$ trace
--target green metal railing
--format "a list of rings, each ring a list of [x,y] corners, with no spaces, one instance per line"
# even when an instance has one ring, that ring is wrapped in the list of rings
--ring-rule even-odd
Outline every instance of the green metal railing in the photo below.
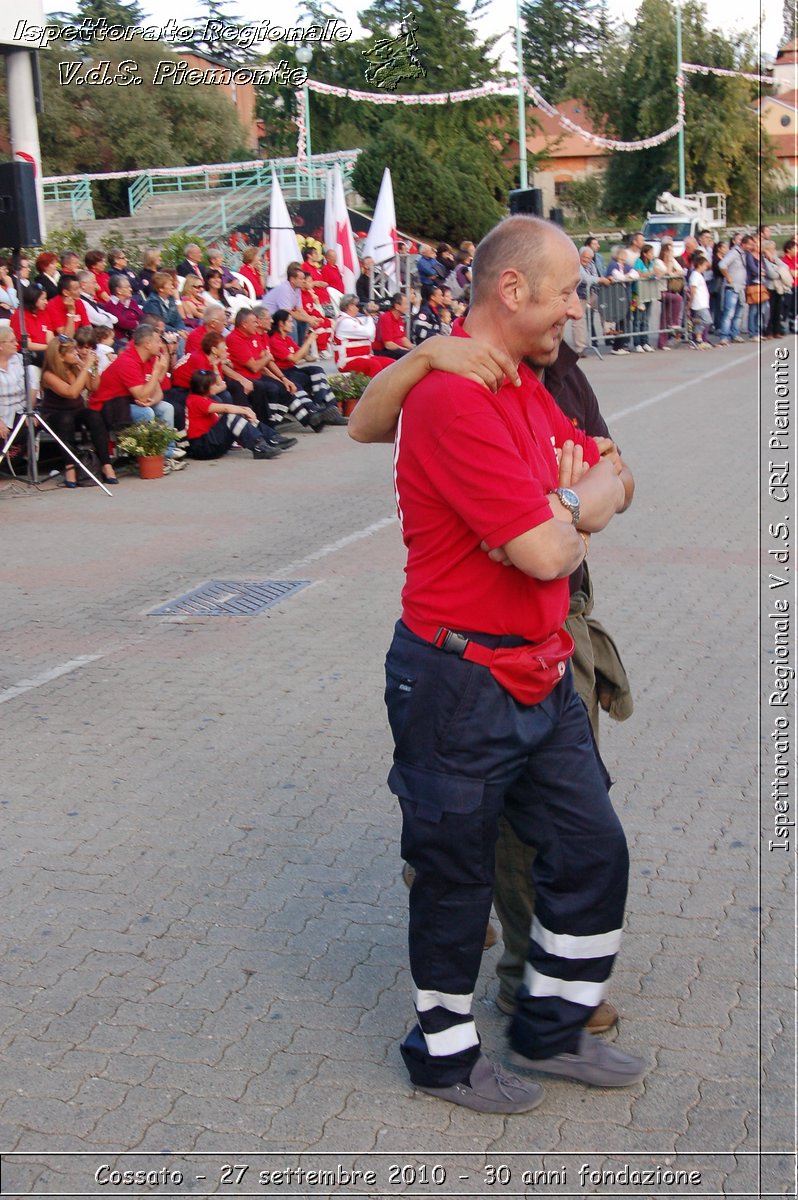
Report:
[[[273,164],[265,164],[264,168],[250,173],[251,178],[237,179],[237,186],[209,203],[207,210],[194,216],[179,226],[208,241],[225,236],[251,213],[269,204],[273,168],[286,200],[322,199],[325,194],[327,177],[332,164],[326,161],[309,160],[300,164],[293,160],[279,160]],[[342,173],[348,183],[354,163],[350,155],[346,160]]]
[[[73,221],[77,222],[95,219],[91,183],[89,179],[83,179],[76,182],[43,182],[43,197],[45,202],[69,202]]]
[[[136,178],[128,189],[129,209],[132,216],[149,197],[170,195],[176,196],[199,191],[211,192],[220,191],[235,192],[270,186],[273,172],[287,198],[298,200],[324,198],[327,173],[336,162],[340,165],[345,184],[349,182],[353,166],[359,151],[348,152],[318,156],[301,163],[294,159],[276,159],[257,167],[229,168],[221,171],[210,167],[202,172],[178,171],[167,174],[147,174]]]
[[[239,167],[226,165],[162,172],[149,172],[136,175],[128,189],[129,212],[132,216],[149,198],[162,197],[196,196],[200,211],[176,228],[187,229],[208,240],[224,236],[250,213],[267,205],[273,176],[277,179],[287,201],[323,199],[330,170],[336,165],[340,167],[345,187],[350,184],[353,167],[360,150],[351,150],[318,155],[302,162],[287,158]],[[88,175],[75,182],[56,179],[44,180],[45,201],[69,201],[73,221],[80,222],[95,219],[92,192],[93,180],[105,177]]]

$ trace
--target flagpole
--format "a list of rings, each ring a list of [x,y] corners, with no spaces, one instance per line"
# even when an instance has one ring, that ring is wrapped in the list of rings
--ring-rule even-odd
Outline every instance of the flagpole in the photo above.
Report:
[[[520,188],[526,190],[528,183],[526,132],[525,103],[525,95],[521,22],[521,0],[516,0],[516,47],[518,90],[518,124]]]
[[[682,65],[682,37],[681,14],[681,0],[677,0],[676,7],[676,47],[677,69],[676,83],[677,87],[677,108],[679,124],[678,139],[679,197],[684,198],[686,194],[685,159],[684,100],[684,75]]]

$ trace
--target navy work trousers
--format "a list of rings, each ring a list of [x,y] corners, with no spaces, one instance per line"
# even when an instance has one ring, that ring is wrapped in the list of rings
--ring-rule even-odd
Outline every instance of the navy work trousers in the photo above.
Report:
[[[512,1047],[528,1057],[540,1059],[576,1050],[581,1029],[602,998],[620,941],[628,877],[628,855],[623,831],[609,799],[607,777],[594,746],[586,711],[574,690],[570,669],[544,702],[523,706],[495,681],[487,668],[436,649],[410,632],[400,620],[386,659],[386,703],[396,749],[388,784],[399,799],[403,816],[402,855],[417,873],[409,896],[409,949],[417,1022],[401,1047],[413,1083],[444,1087],[467,1079],[480,1051],[471,1006],[492,899],[498,822],[503,812],[520,839],[538,850],[532,869],[537,900],[526,969],[510,1034]],[[475,634],[473,639],[492,646],[514,641]]]

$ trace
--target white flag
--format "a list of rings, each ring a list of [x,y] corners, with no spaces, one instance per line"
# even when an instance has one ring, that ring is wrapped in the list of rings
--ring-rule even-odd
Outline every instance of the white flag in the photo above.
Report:
[[[398,242],[393,189],[390,170],[386,166],[383,176],[379,193],[370,228],[364,244],[364,256],[371,256],[394,286],[397,280],[396,257]]]
[[[354,293],[356,279],[359,273],[359,265],[348,212],[346,205],[340,168],[337,163],[327,177],[324,224],[324,241],[325,249],[334,249],[337,253],[337,266],[341,273],[347,293]]]
[[[270,237],[268,287],[273,287],[286,279],[287,267],[290,262],[302,262],[302,256],[281,189],[275,175],[273,173],[270,209]]]

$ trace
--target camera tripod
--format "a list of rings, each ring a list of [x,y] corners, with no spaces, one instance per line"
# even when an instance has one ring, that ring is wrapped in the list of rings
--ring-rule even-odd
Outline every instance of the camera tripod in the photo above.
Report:
[[[110,497],[112,493],[100,479],[96,477],[67,444],[54,432],[43,418],[34,410],[30,380],[30,357],[23,299],[24,292],[19,273],[20,247],[13,250],[13,267],[15,272],[20,320],[20,339],[23,369],[24,409],[0,450],[0,465],[6,459],[21,430],[26,428],[28,445],[27,462],[28,483],[36,487],[39,483],[36,440],[36,426],[47,432],[50,436],[72,460],[76,466]]]

